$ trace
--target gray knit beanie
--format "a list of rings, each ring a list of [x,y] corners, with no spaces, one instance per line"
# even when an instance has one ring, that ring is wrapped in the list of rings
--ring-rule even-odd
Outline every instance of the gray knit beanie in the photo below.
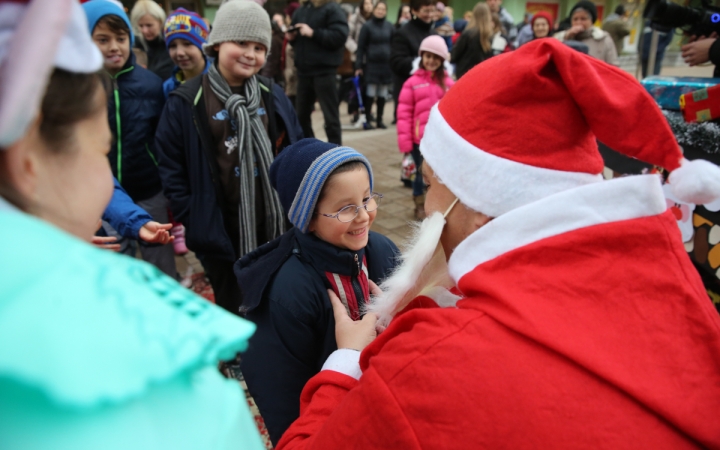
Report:
[[[252,1],[242,0],[231,0],[221,5],[217,12],[206,44],[203,44],[204,54],[214,58],[219,55],[212,46],[230,41],[234,42],[247,41],[262,43],[269,52],[272,32],[270,18],[267,12],[258,4]]]

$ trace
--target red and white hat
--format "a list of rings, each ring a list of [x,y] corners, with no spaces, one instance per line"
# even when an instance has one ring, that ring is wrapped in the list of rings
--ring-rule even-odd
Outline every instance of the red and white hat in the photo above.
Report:
[[[654,101],[640,84],[628,74],[601,61],[575,51],[555,39],[543,39],[526,44],[516,51],[489,59],[465,74],[432,110],[420,147],[421,152],[440,180],[468,207],[493,217],[559,192],[602,180],[603,161],[596,144],[597,139],[623,154],[671,170],[670,183],[676,196],[689,203],[704,204],[720,197],[720,168],[704,160],[687,161],[664,117]]]
[[[90,36],[85,14],[77,0],[0,0],[0,149],[7,147],[24,135],[28,127],[37,115],[41,101],[45,93],[47,81],[55,67],[76,73],[92,73],[102,68],[102,55]]]

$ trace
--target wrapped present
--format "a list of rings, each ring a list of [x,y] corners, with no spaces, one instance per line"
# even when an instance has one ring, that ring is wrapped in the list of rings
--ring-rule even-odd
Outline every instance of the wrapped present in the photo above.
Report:
[[[715,119],[720,117],[720,85],[709,87],[683,94],[680,98],[680,106],[682,110],[684,119],[687,123],[703,122]]]
[[[684,94],[694,91],[714,86],[720,84],[720,78],[682,77],[673,77],[654,76],[643,79],[641,83],[656,101],[661,108],[671,110],[680,111],[680,97]]]

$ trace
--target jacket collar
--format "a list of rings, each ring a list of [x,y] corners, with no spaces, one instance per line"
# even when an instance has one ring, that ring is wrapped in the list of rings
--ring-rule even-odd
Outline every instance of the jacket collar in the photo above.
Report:
[[[320,239],[311,233],[305,234],[296,229],[296,241],[298,245],[301,257],[312,264],[316,269],[322,272],[331,272],[346,276],[358,276],[360,269],[357,262],[362,266],[365,249],[354,251],[342,249]]]
[[[664,213],[667,207],[659,178],[655,175],[641,175],[593,183],[558,193],[513,210],[494,219],[473,233],[457,246],[448,262],[450,275],[456,283],[476,267],[506,253],[544,239],[592,226],[657,215]]]

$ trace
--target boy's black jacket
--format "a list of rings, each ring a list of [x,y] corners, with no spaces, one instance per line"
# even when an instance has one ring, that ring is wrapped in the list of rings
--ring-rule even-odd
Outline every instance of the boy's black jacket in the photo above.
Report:
[[[223,217],[225,198],[217,175],[219,170],[217,160],[214,155],[214,146],[203,96],[208,94],[201,91],[202,75],[188,81],[170,94],[157,129],[156,138],[163,187],[175,220],[186,226],[186,245],[196,253],[233,263],[238,257],[225,228]],[[276,142],[284,131],[290,144],[302,139],[302,131],[293,107],[281,88],[270,79],[257,75],[262,97],[267,112],[270,139],[274,152],[278,152]]]
[[[108,157],[113,173],[130,197],[136,202],[152,197],[162,190],[161,178],[158,172],[156,151],[154,141],[155,132],[165,103],[161,79],[151,72],[135,64],[135,56],[131,53],[122,70],[114,77],[110,78],[111,84],[108,94],[108,116],[110,128],[114,138]]]
[[[327,292],[328,286],[326,271],[343,276],[357,277],[358,271],[355,254],[360,262],[365,255],[369,279],[379,284],[397,264],[398,251],[396,246],[385,236],[370,231],[367,247],[357,252],[341,249],[310,234],[304,234],[293,228],[280,237],[244,257],[235,264],[235,271],[243,297],[243,309],[247,318],[259,326],[251,338],[247,351],[241,354],[241,368],[249,389],[263,417],[272,441],[276,444],[289,425],[299,417],[300,394],[307,381],[320,371],[327,357],[337,349],[333,311]]]

